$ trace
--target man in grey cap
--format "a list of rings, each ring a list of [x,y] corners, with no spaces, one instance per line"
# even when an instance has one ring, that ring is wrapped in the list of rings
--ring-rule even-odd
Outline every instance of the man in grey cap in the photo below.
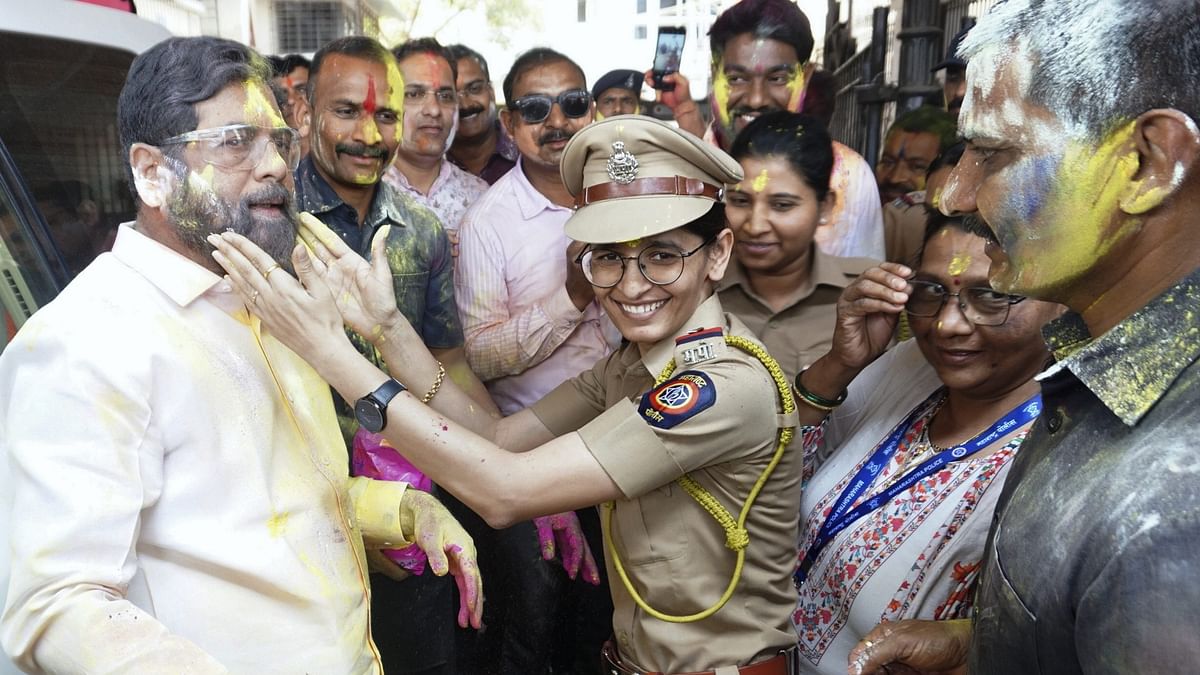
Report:
[[[626,69],[617,69],[609,72],[597,80],[592,89],[592,97],[596,105],[596,121],[617,115],[626,114],[636,114],[640,112],[640,94],[644,76],[642,72]]]

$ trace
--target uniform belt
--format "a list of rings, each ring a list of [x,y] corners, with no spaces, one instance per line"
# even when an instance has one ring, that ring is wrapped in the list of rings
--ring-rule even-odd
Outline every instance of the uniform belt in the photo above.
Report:
[[[799,672],[796,663],[798,652],[794,646],[769,659],[750,665],[716,671],[704,671],[692,673],[677,673],[672,675],[723,675],[727,672],[742,675],[794,675]],[[615,645],[609,640],[602,649],[603,671],[605,675],[667,675],[659,672],[643,671],[631,667],[622,661]]]

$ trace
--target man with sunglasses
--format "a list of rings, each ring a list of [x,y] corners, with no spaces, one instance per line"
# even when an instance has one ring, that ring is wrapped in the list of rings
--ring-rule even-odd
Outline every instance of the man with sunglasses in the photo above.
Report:
[[[309,103],[300,131],[310,137],[312,153],[301,161],[296,173],[297,204],[339,234],[358,253],[368,258],[376,232],[390,225],[385,246],[399,308],[443,364],[448,377],[468,387],[481,409],[494,410],[495,406],[467,364],[453,286],[453,260],[450,242],[438,217],[407,190],[400,190],[381,180],[405,140],[403,120],[408,89],[393,54],[372,38],[353,36],[332,41],[314,55],[309,79]],[[389,673],[451,674],[457,671],[454,662],[453,586],[448,580],[422,575],[409,577],[390,561],[379,557],[372,559],[372,624]],[[349,406],[339,400],[336,404],[342,429],[349,447],[361,428]],[[365,336],[351,333],[351,339],[365,356],[383,368],[383,359]]]
[[[456,77],[459,100],[458,128],[447,156],[455,164],[492,185],[514,166],[519,155],[516,145],[500,123],[488,65],[482,54],[462,44],[455,44],[447,48],[456,65]]]
[[[564,54],[540,47],[520,54],[502,83],[507,107],[499,115],[520,151],[519,162],[469,209],[460,228],[460,252],[455,271],[457,299],[466,337],[466,353],[474,371],[483,379],[502,413],[510,414],[524,408],[608,354],[620,338],[595,301],[592,289],[575,259],[582,247],[571,245],[563,230],[574,203],[560,176],[561,157],[568,140],[592,121],[593,107],[582,70]],[[489,615],[505,618],[488,622],[502,631],[500,673],[544,672],[554,642],[555,617],[567,580],[553,565],[529,565],[526,561],[539,545],[534,525],[526,522],[495,534],[495,556],[485,556],[513,580],[489,598]],[[574,631],[575,642],[594,641],[578,647],[591,664],[607,633],[607,591],[601,587],[587,610],[597,633],[590,639],[587,630]],[[581,514],[585,526],[596,525],[594,513]]]
[[[5,653],[25,671],[58,673],[241,672],[382,673],[381,660],[370,635],[365,551],[412,540],[422,543],[438,571],[446,570],[445,550],[456,572],[474,578],[471,540],[432,497],[399,484],[350,477],[327,383],[257,320],[234,292],[205,237],[225,231],[240,232],[268,251],[273,262],[259,270],[265,277],[289,275],[296,231],[291,172],[299,158],[298,140],[270,96],[268,63],[242,44],[208,37],[168,39],[134,59],[118,104],[118,123],[138,212],[136,222],[121,225],[112,253],[100,256],[55,299],[27,322],[0,360],[0,491],[12,501],[1,516],[9,528],[0,569],[12,570],[0,633]]]

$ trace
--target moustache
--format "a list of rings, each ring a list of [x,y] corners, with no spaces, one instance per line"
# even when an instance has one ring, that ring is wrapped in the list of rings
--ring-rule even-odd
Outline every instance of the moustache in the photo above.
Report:
[[[565,131],[555,129],[557,130],[550,130],[538,138],[538,145],[543,146],[549,143],[566,140],[568,140],[574,135]]]
[[[241,201],[242,206],[248,208],[260,205],[267,205],[278,206],[289,212],[294,211],[294,198],[293,193],[281,185],[272,183],[268,184],[244,197]]]
[[[474,106],[467,108],[460,108],[459,115],[460,119],[485,112],[486,108],[483,106]]]
[[[360,143],[339,143],[335,145],[335,152],[338,154],[346,154],[363,157],[382,159],[386,158],[387,152],[385,148],[378,146],[370,146]]]

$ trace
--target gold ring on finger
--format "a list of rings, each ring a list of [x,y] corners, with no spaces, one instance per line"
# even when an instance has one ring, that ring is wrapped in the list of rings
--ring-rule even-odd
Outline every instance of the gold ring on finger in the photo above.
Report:
[[[276,263],[277,264],[273,264],[262,273],[264,278],[265,279],[269,280],[269,277],[272,272],[280,268],[280,265]]]
[[[260,293],[257,289],[256,289],[251,297],[251,305],[256,305],[257,301],[259,297]]]

